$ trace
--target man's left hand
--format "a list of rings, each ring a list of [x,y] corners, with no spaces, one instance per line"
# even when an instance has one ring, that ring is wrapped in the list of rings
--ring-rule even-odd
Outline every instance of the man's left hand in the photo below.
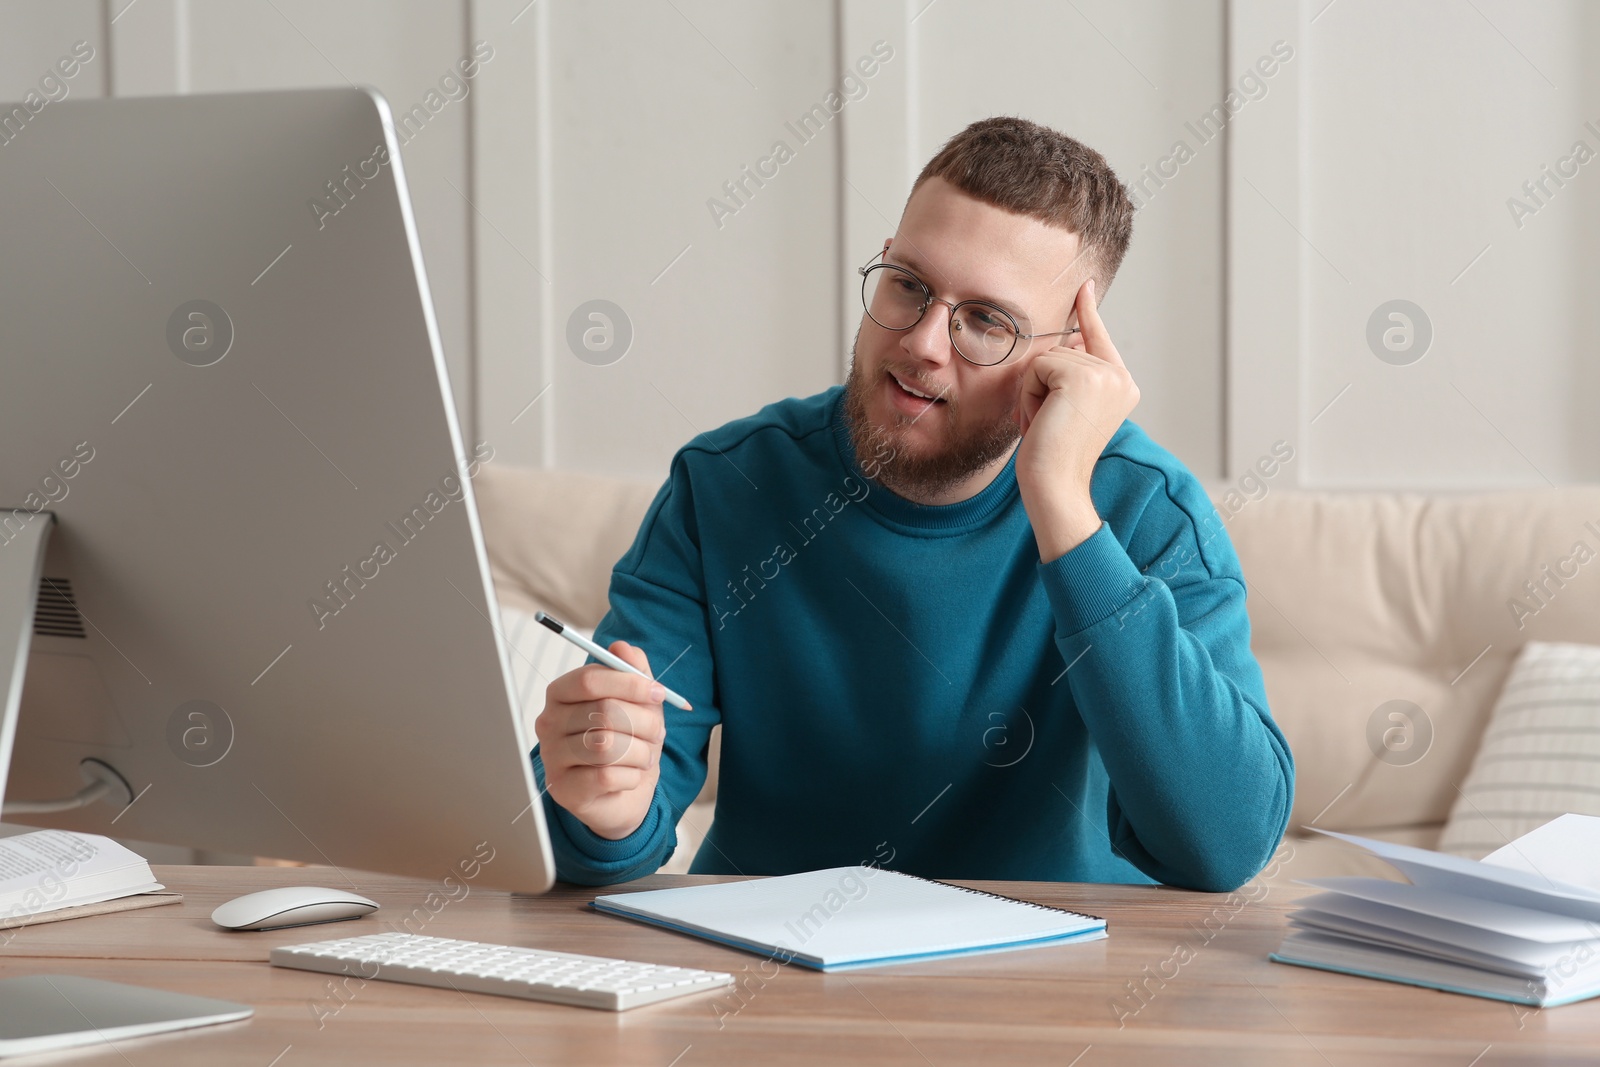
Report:
[[[1069,345],[1059,345],[1033,358],[1025,368],[1015,415],[1023,434],[1017,453],[1015,471],[1022,499],[1035,534],[1041,561],[1050,562],[1076,547],[1099,529],[1101,522],[1089,494],[1093,469],[1110,438],[1139,402],[1139,392],[1097,312],[1092,278],[1080,287],[1075,304],[1080,331]]]

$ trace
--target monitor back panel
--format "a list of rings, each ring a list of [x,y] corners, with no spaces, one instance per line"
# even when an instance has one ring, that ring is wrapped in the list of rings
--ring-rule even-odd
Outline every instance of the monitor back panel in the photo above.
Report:
[[[139,797],[112,825],[108,805],[28,821],[148,840],[440,878],[466,864],[479,884],[536,892],[549,886],[551,864],[468,476],[493,452],[492,442],[464,442],[457,423],[388,108],[374,93],[345,89],[53,103],[0,151],[8,220],[0,264],[0,504],[56,513],[6,797],[43,800],[79,789],[78,761],[92,755],[116,766]]]

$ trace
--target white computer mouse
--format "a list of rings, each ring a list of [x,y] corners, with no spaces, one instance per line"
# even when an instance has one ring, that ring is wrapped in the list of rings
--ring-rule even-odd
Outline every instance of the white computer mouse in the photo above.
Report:
[[[348,892],[320,887],[283,887],[248,894],[226,902],[215,909],[211,917],[215,924],[225,929],[241,931],[255,931],[360,918],[378,909],[379,905],[370,899]]]

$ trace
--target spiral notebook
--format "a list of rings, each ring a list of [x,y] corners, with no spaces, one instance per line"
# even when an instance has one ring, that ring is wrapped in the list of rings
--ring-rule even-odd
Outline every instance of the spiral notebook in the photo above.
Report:
[[[604,895],[591,902],[595,909],[824,971],[832,971],[1094,940],[1107,937],[1105,919],[873,867],[855,866],[728,883]]]

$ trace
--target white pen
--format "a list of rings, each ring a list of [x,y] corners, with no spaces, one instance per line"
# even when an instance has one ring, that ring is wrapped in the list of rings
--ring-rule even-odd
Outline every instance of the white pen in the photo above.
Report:
[[[649,676],[595,643],[575,632],[553,617],[541,611],[535,614],[536,621],[563,637],[606,666],[648,678]],[[691,704],[682,696],[663,685],[665,700],[675,706],[686,711],[692,710]]]

